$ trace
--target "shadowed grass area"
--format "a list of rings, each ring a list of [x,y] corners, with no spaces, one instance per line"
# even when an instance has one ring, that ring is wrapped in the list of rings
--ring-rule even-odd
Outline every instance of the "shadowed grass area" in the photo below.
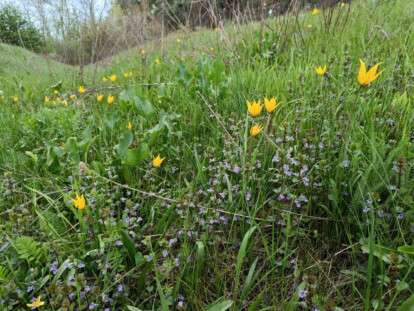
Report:
[[[4,66],[0,111],[0,191],[0,298],[5,310],[25,310],[32,298],[40,297],[44,310],[397,310],[405,302],[410,305],[413,285],[413,173],[414,113],[412,105],[414,81],[413,28],[414,8],[409,1],[354,1],[314,15],[307,12],[245,25],[228,25],[223,29],[177,34],[121,54],[99,65],[85,67],[83,80],[74,78],[78,69],[44,61],[16,48],[33,67],[39,66],[39,76],[11,56]],[[369,69],[379,63],[377,75],[366,75],[371,83],[358,83],[361,58]],[[248,111],[246,102],[260,101],[258,108]],[[316,66],[326,66],[328,72],[316,74]],[[276,97],[276,106],[267,100]],[[12,83],[14,75],[21,83]]]

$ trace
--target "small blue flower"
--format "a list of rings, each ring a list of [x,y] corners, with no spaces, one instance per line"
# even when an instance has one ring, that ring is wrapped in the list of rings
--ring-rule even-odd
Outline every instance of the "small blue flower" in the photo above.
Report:
[[[117,292],[120,293],[124,291],[124,285],[122,284],[118,284],[117,288]]]
[[[299,292],[299,298],[302,300],[306,299],[307,295],[308,295],[308,291],[303,289],[302,288]]]
[[[233,167],[233,171],[232,169],[233,173],[238,174],[241,172],[241,168],[238,166]]]
[[[59,262],[55,261],[51,264],[50,271],[53,275],[57,275],[56,274],[58,270],[58,263]]]
[[[364,214],[367,214],[370,210],[370,208],[366,206],[365,206],[362,211],[363,211]]]

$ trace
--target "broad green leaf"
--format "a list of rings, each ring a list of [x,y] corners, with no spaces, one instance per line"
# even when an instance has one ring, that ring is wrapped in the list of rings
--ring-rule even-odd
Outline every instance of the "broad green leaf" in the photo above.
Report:
[[[134,257],[135,261],[135,265],[138,266],[143,265],[141,264],[145,263],[145,259],[142,253],[140,252],[136,252],[135,256]]]
[[[138,164],[142,161],[149,157],[150,153],[150,151],[148,145],[144,143],[145,144],[141,144],[138,148],[130,149],[128,149],[126,153],[124,163],[129,166],[135,166]]]
[[[152,105],[149,101],[145,100],[142,100],[140,97],[136,96],[134,98],[135,105],[138,111],[142,116],[147,117],[151,116],[154,113],[154,109]]]
[[[392,259],[391,260],[392,250],[381,245],[376,244],[372,244],[372,251],[374,256],[382,260],[386,263],[391,263]],[[361,242],[361,248],[363,252],[363,253],[370,254],[370,249],[369,242],[370,241],[361,239],[360,244]]]
[[[396,310],[398,311],[414,311],[414,294],[413,294]]]
[[[414,246],[404,245],[406,246],[402,246],[398,247],[398,251],[402,253],[410,255],[414,255]]]
[[[233,301],[231,300],[225,300],[223,301],[217,302],[213,304],[208,307],[207,307],[206,311],[223,311],[227,310],[233,305]]]
[[[68,155],[71,160],[75,162],[79,162],[80,160],[78,143],[76,137],[69,137],[65,143],[64,148]]]
[[[257,228],[256,226],[252,226],[246,233],[242,241],[237,258],[236,265],[236,272],[235,289],[238,290],[240,278],[242,267],[244,260],[247,256],[247,250],[250,239],[254,232]]]
[[[119,144],[115,146],[115,148],[117,152],[120,157],[124,157],[129,147],[132,143],[133,139],[133,135],[131,131],[125,131],[123,135],[121,137]]]

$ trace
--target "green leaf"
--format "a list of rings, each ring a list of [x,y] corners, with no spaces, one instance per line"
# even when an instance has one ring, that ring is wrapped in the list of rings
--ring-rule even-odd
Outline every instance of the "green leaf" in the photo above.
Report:
[[[235,290],[238,290],[241,272],[242,271],[242,267],[244,260],[247,256],[247,250],[250,239],[252,235],[257,228],[256,226],[252,226],[246,233],[242,241],[239,252],[237,257],[236,266],[236,275],[235,286]]]
[[[257,264],[259,258],[256,258],[250,268],[243,287],[241,295],[241,299],[245,299],[251,290],[258,275],[259,274],[255,273],[256,268]]]
[[[3,266],[0,265],[0,284],[7,284],[5,283],[9,282],[10,276],[10,274],[7,268]]]
[[[142,253],[141,252],[137,252],[134,257],[135,261],[135,265],[137,266],[141,266],[144,262],[145,264],[145,259]]]
[[[138,113],[145,117],[148,117],[154,114],[154,109],[152,105],[149,101],[145,100],[142,100],[140,97],[136,96],[134,98],[135,105],[138,111]]]
[[[120,157],[124,157],[129,147],[132,143],[133,139],[133,135],[131,131],[125,131],[120,140],[119,144],[115,146],[115,148],[117,152]]]
[[[67,152],[70,159],[75,162],[79,162],[80,160],[80,152],[78,144],[76,137],[69,137],[65,143],[64,148],[66,152]]]
[[[62,80],[59,81],[49,87],[52,91],[56,90],[60,92],[62,90],[63,82]]]
[[[207,307],[206,311],[223,311],[227,310],[233,305],[233,301],[231,300],[222,300],[224,301],[217,302]]]
[[[398,311],[414,311],[414,294],[413,294],[396,310]]]
[[[130,311],[142,311],[142,309],[132,306],[127,306],[127,309]]]
[[[120,100],[126,102],[128,102],[130,99],[130,95],[128,91],[126,90],[124,90],[120,93],[119,98]]]
[[[414,246],[404,245],[406,246],[399,246],[397,250],[402,253],[410,255],[414,255]]]
[[[121,231],[121,239],[123,243],[127,250],[128,254],[130,258],[133,262],[135,261],[135,257],[137,253],[134,243],[130,236],[129,236],[127,232],[123,231]]]
[[[38,156],[32,152],[30,151],[26,151],[25,154],[30,157],[33,161],[33,162],[37,163],[38,161]]]
[[[114,129],[118,118],[114,114],[110,114],[105,118],[104,122],[106,126],[107,127],[111,130],[113,130]]]
[[[409,289],[410,289],[410,287],[408,283],[404,281],[400,281],[399,283],[398,281],[396,288],[398,292],[403,291]]]
[[[43,254],[43,249],[42,244],[36,241],[31,237],[27,236],[20,236],[13,241],[12,244],[18,254],[19,258],[26,260],[30,262],[38,261]]]
[[[126,153],[124,163],[129,166],[135,166],[141,162],[142,161],[149,157],[150,153],[149,147],[146,143],[142,143],[138,148],[132,149],[128,149]]]
[[[381,245],[376,244],[372,244],[372,255],[380,259],[386,263],[391,263],[392,261],[392,250]],[[360,240],[361,246],[361,250],[362,248],[363,253],[369,254],[370,252],[370,248],[369,241],[367,240],[362,239]]]

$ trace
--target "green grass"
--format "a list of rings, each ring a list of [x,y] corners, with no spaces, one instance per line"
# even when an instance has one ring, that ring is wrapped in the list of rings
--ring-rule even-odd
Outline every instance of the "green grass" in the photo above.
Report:
[[[313,16],[305,11],[298,16],[244,25],[228,25],[224,30],[174,34],[159,42],[148,43],[144,57],[135,48],[98,65],[85,67],[83,77],[77,68],[62,65],[13,47],[1,46],[0,161],[0,302],[1,310],[28,310],[26,304],[39,295],[45,304],[40,310],[89,310],[132,310],[398,310],[409,310],[413,293],[414,112],[413,107],[414,73],[414,8],[408,0],[389,1],[354,1],[348,15],[348,6],[334,8],[334,23],[328,23],[329,12]],[[258,118],[248,116],[245,102],[275,96],[280,104],[271,115],[264,110]],[[366,88],[356,82],[360,58],[370,66],[380,62],[381,76]],[[77,194],[86,197],[86,208],[78,211],[72,201]],[[265,130],[254,138],[248,134],[251,124],[262,124]],[[314,67],[327,64],[328,73],[324,78],[316,75]],[[159,154],[165,159],[160,168],[152,167],[151,160]],[[103,82],[101,78],[116,74],[117,82]],[[79,84],[88,88],[86,94],[78,94]],[[116,96],[113,106],[106,103],[109,95]],[[132,71],[133,77],[125,78],[122,73]],[[98,94],[105,95],[102,103],[96,100]]]

